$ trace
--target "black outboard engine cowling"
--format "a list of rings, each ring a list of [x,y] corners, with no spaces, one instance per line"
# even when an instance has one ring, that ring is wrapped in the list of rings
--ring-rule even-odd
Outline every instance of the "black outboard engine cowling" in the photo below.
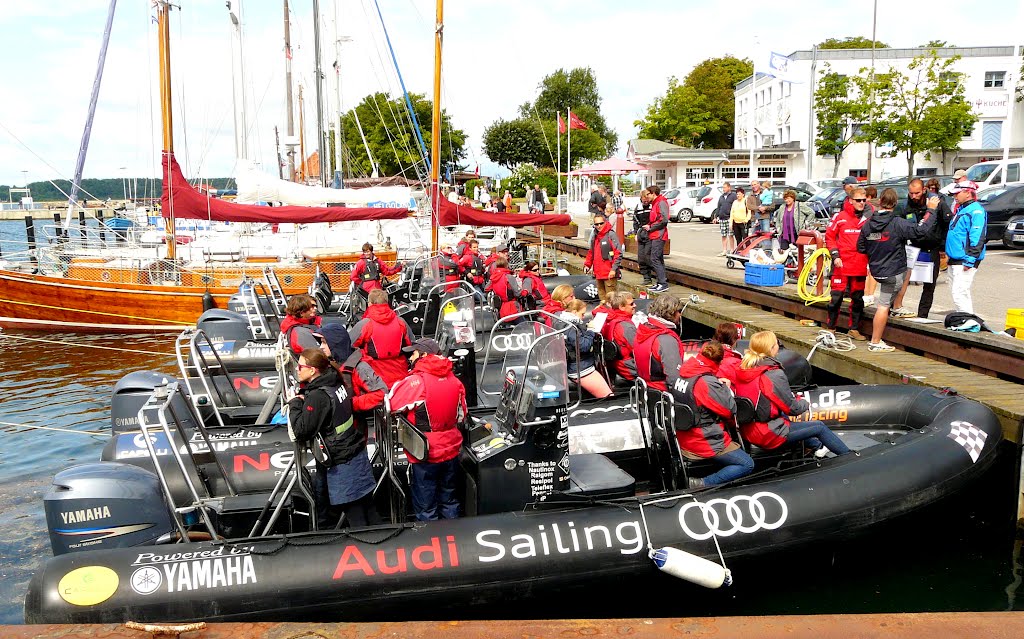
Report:
[[[177,380],[174,376],[154,371],[135,371],[125,375],[115,384],[111,399],[111,427],[113,436],[123,433],[139,431],[138,412],[149,399],[157,387]],[[195,426],[191,419],[189,410],[182,396],[178,396],[175,401],[174,408],[180,419],[191,428]]]
[[[55,476],[50,489],[44,498],[44,507],[53,555],[57,555],[84,550],[101,550],[153,544],[161,537],[174,531],[174,526],[156,475],[148,470],[133,465],[106,462],[79,465],[62,471]]]
[[[251,331],[246,315],[228,310],[213,309],[203,313],[197,323],[197,329],[202,329],[209,339],[209,343],[201,339],[197,340],[197,347],[209,366],[215,366],[217,357],[211,351],[210,344],[228,371],[262,371],[274,369],[277,340],[272,328],[268,330],[260,325],[254,325]],[[254,339],[251,332],[256,330],[261,337]]]

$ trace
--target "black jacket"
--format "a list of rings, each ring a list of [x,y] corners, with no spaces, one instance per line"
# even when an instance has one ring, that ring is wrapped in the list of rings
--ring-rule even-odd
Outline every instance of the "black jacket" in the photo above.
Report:
[[[915,246],[927,251],[944,248],[949,228],[949,224],[952,217],[952,211],[944,198],[940,197],[938,207],[935,211],[936,220],[929,233],[920,240],[910,242]],[[923,220],[928,210],[926,202],[931,195],[926,193],[925,201],[918,203],[908,197],[905,209],[907,219],[919,223]]]
[[[732,205],[736,198],[736,191],[731,191],[728,193],[723,193],[719,198],[716,209],[716,216],[718,220],[726,220],[730,219]]]
[[[918,223],[900,217],[893,211],[880,210],[874,213],[864,225],[857,242],[857,251],[868,255],[870,273],[877,279],[883,279],[904,273],[907,269],[906,241],[918,242],[930,233],[937,217],[932,211],[926,213],[922,222]]]

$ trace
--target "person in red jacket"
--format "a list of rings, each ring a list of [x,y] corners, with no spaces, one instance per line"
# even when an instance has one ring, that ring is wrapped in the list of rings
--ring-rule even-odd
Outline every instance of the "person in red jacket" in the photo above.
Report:
[[[738,340],[739,330],[735,322],[722,322],[717,327],[712,340],[720,343],[723,348],[723,358],[719,365],[719,378],[728,379],[734,388],[736,381],[736,375],[741,363],[742,355],[733,348]]]
[[[475,232],[472,228],[467,230],[464,236],[457,244],[454,251],[457,257],[461,260],[465,255],[471,244],[476,238]]]
[[[453,283],[445,288],[445,292],[449,293],[456,290],[460,287],[455,283],[461,281],[463,270],[458,257],[450,246],[442,246],[437,258],[439,273],[444,282]]]
[[[349,330],[353,346],[362,349],[369,358],[370,366],[389,387],[405,377],[408,371],[406,358],[401,350],[413,342],[413,334],[407,323],[395,313],[388,303],[387,293],[379,288],[369,293],[369,305],[361,320]]]
[[[775,357],[780,349],[776,335],[770,331],[763,331],[754,334],[744,355],[734,388],[737,396],[748,398],[755,406],[754,422],[740,425],[741,432],[748,442],[764,449],[774,449],[786,444],[807,443],[814,451],[816,457],[823,457],[830,451],[838,455],[850,454],[850,449],[822,421],[800,421],[792,424],[789,416],[804,414],[810,406],[807,400],[794,396],[785,373]]]
[[[479,242],[474,239],[470,241],[467,249],[460,259],[460,265],[462,268],[465,279],[474,287],[478,301],[483,302],[486,298],[483,288],[486,281],[486,272],[483,258],[480,254],[479,249]]]
[[[724,425],[726,421],[733,421],[736,410],[735,398],[729,388],[719,378],[719,366],[724,352],[721,343],[710,341],[703,345],[699,354],[686,360],[679,371],[679,378],[669,389],[676,403],[688,406],[693,416],[692,426],[685,430],[676,430],[676,437],[684,456],[692,458],[710,458],[721,468],[714,473],[703,478],[690,477],[688,481],[690,489],[695,489],[722,484],[750,474],[755,466],[752,458],[731,438]]]
[[[296,358],[307,348],[319,348],[320,345],[314,334],[318,332],[321,324],[321,319],[317,314],[315,302],[309,294],[297,294],[289,298],[286,307],[286,316],[281,323],[281,334],[286,335],[287,342],[293,354]]]
[[[656,184],[647,188],[653,199],[650,211],[649,223],[641,227],[647,231],[650,242],[650,252],[651,267],[657,282],[648,289],[653,292],[660,293],[668,290],[664,258],[664,249],[665,243],[668,238],[668,228],[670,208],[667,200],[661,193],[661,189]]]
[[[362,247],[362,256],[353,267],[350,274],[350,280],[356,285],[354,289],[366,298],[372,290],[382,289],[381,278],[399,274],[402,269],[402,265],[399,261],[393,266],[388,266],[373,254],[374,247],[369,243],[365,243]]]
[[[498,311],[499,318],[507,317],[521,311],[520,300],[523,294],[517,279],[511,272],[506,258],[499,256],[495,261],[490,270],[489,279],[485,287],[485,291],[492,292],[498,297],[500,304]]]
[[[468,413],[464,385],[452,372],[452,361],[440,356],[441,348],[435,340],[422,337],[404,349],[412,363],[412,373],[393,387],[386,400],[389,412],[402,414],[425,434],[428,444],[427,458],[423,460],[416,458],[406,451],[411,473],[410,484],[414,513],[418,521],[458,518],[460,505],[456,493],[456,474],[458,470],[458,457],[464,437],[459,427]]]
[[[573,286],[562,284],[556,287],[552,292],[550,298],[546,301],[542,310],[557,317],[562,312],[566,310],[566,304],[571,300],[575,299]],[[550,316],[544,315],[542,321],[550,327],[555,323],[560,329],[562,325],[556,322]]]
[[[594,217],[594,231],[591,238],[590,247],[585,259],[584,268],[585,273],[593,273],[598,285],[599,296],[602,301],[607,301],[609,295],[617,290],[617,280],[620,274],[620,266],[622,255],[622,246],[619,238],[603,213],[596,213]]]
[[[648,320],[637,328],[633,352],[637,375],[646,381],[650,387],[666,392],[679,378],[679,368],[683,361],[683,346],[676,327],[681,318],[682,301],[674,295],[659,295],[649,307]]]
[[[636,339],[637,328],[633,321],[633,315],[635,311],[635,303],[632,293],[621,291],[612,294],[609,299],[610,309],[601,331],[605,340],[613,343],[618,347],[619,356],[613,363],[613,367],[616,374],[626,380],[631,381],[637,379],[636,367],[633,357],[633,345]]]
[[[858,331],[863,314],[864,306],[864,293],[868,263],[867,256],[857,251],[857,242],[862,229],[868,218],[866,191],[862,188],[854,188],[840,210],[835,214],[826,231],[826,245],[832,256],[831,296],[827,308],[828,317],[827,326],[829,330],[836,331],[841,306],[844,297],[851,297],[850,317],[848,329],[850,337],[862,342],[867,338]]]
[[[550,295],[544,282],[540,274],[540,265],[535,261],[531,260],[526,262],[523,269],[517,274],[521,281],[524,295],[524,300],[530,310],[543,307],[550,298]]]

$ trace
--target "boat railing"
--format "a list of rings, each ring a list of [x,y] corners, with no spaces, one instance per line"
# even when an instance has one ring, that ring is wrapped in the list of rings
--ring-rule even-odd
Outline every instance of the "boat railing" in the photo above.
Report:
[[[379,491],[388,490],[389,516],[391,523],[401,523],[405,519],[407,497],[401,475],[397,467],[404,452],[404,446],[399,416],[393,413],[388,413],[385,417],[377,422],[383,426],[376,433],[378,438],[377,443],[383,464],[383,472],[376,485],[373,493],[376,500]]]
[[[269,298],[273,303],[271,307],[276,318],[280,320],[278,309],[284,309],[287,303],[287,299],[276,272],[273,266],[263,266],[263,279],[267,294]],[[319,264],[317,264],[314,277],[314,283],[319,273]]]
[[[494,347],[496,334],[501,326],[513,326],[522,318],[526,318],[533,327],[532,331],[535,337],[526,348],[525,367],[529,367],[535,349],[549,339],[554,339],[556,335],[563,340],[562,350],[566,356],[568,352],[564,343],[565,335],[571,330],[576,332],[575,347],[576,362],[580,361],[579,339],[580,335],[580,327],[574,323],[568,322],[551,313],[541,310],[533,310],[516,313],[497,320],[491,328],[485,349],[483,366],[480,376],[480,380],[486,380],[486,373],[492,348]],[[544,317],[544,315],[554,320],[563,326],[559,329],[550,328],[535,319]],[[582,400],[582,387],[576,384],[576,401],[569,406],[569,410],[573,410],[579,406]],[[503,390],[489,391],[482,383],[479,388],[485,395],[500,396]],[[509,350],[505,350],[505,354],[502,358],[502,371],[509,369],[508,362]]]
[[[677,405],[672,394],[652,387],[642,378],[638,377],[630,391],[630,400],[639,418],[641,430],[649,467],[665,492],[678,489],[678,475],[681,470],[685,475],[685,467],[681,450],[675,434],[677,421],[692,422],[692,414],[687,406]]]
[[[211,409],[219,426],[225,426],[221,412],[221,407],[241,407],[244,403],[231,376],[221,358],[216,345],[202,329],[189,328],[184,330],[176,339],[175,350],[179,369],[186,384],[190,403],[199,414],[205,408]],[[224,379],[222,383],[217,383],[217,378]],[[212,354],[213,362],[208,358]]]
[[[237,496],[236,491],[219,459],[200,417],[191,402],[184,402],[195,426],[202,438],[205,449],[197,451],[195,445],[183,422],[183,417],[174,408],[176,396],[182,391],[176,381],[157,387],[138,413],[138,423],[162,490],[169,506],[182,541],[189,539],[187,527],[201,520],[211,537],[215,539],[219,537],[207,511],[224,499],[211,494],[201,475],[195,472],[196,482],[177,445],[172,445],[175,440],[172,429],[176,432],[193,470],[197,471],[201,464],[214,462],[231,496]],[[180,505],[176,502],[154,445],[154,429],[162,432],[168,443],[168,448],[181,475],[192,499],[192,504]],[[197,483],[203,489],[201,496]]]

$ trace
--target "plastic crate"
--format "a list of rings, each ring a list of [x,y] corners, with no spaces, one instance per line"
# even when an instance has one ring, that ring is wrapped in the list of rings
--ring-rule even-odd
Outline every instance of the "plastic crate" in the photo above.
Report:
[[[1016,338],[1024,341],[1024,309],[1008,309],[1006,317],[1006,329],[1015,328],[1016,330]]]
[[[785,281],[785,273],[783,264],[773,264],[769,265],[755,264],[748,262],[745,266],[745,283],[757,286],[774,287],[783,286]]]

